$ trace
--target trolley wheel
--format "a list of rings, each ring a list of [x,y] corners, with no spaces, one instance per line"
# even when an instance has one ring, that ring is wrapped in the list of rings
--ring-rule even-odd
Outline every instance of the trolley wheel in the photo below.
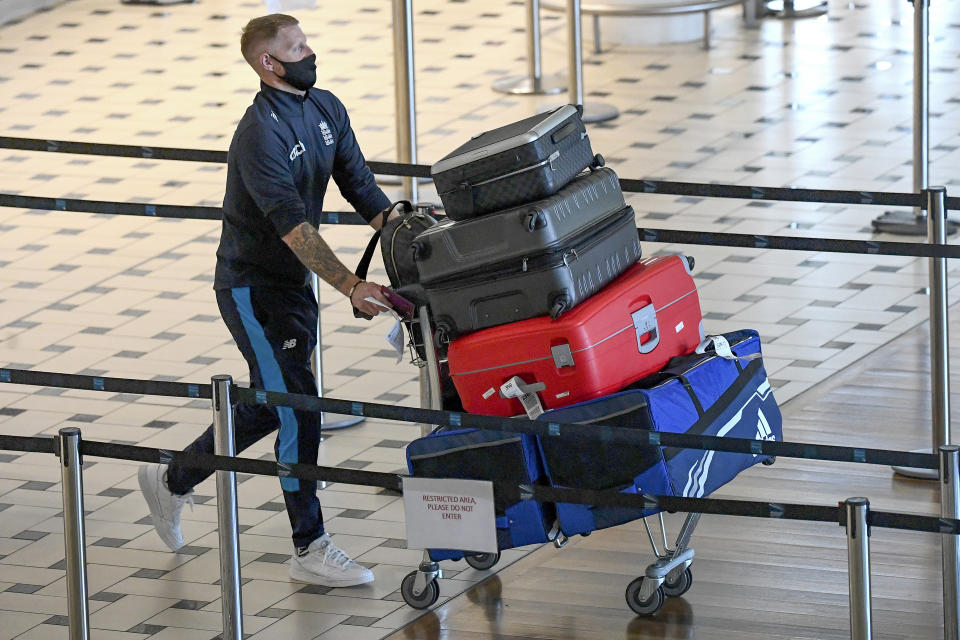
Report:
[[[626,589],[625,595],[627,603],[631,610],[638,615],[645,616],[651,616],[657,613],[664,603],[664,595],[663,588],[659,587],[647,600],[641,601],[639,598],[643,581],[646,577],[639,577],[631,582]]]
[[[418,571],[413,571],[404,577],[401,583],[401,594],[406,604],[415,609],[425,609],[435,604],[439,597],[439,588],[435,579],[430,581],[426,586],[425,590],[418,596],[413,594],[413,588],[417,575]]]
[[[762,464],[766,466],[770,466],[774,464],[776,461],[776,456],[772,456],[767,458],[762,461]]]
[[[691,568],[687,567],[681,575],[673,582],[668,575],[662,586],[662,590],[667,597],[679,597],[686,593],[692,585],[693,580]]]
[[[468,565],[477,570],[486,570],[490,569],[496,565],[500,558],[500,552],[494,553],[485,553],[465,556],[465,559]]]

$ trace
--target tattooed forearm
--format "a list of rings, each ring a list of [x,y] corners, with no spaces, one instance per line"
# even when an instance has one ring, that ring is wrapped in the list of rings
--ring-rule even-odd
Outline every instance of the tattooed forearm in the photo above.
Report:
[[[357,278],[336,256],[314,227],[307,222],[303,222],[283,237],[284,241],[305,266],[333,287],[346,294]]]

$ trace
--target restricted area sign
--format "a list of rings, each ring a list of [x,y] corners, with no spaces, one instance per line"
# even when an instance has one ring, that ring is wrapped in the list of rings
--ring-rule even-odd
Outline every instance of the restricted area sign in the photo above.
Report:
[[[403,477],[403,488],[408,548],[452,549],[468,551],[496,553],[497,547],[492,483],[487,481]]]

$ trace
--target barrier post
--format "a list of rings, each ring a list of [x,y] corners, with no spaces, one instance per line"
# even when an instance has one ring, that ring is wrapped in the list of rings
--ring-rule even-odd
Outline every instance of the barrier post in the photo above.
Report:
[[[542,76],[541,34],[540,23],[540,0],[527,0],[526,4],[527,22],[527,62],[528,72],[526,76],[511,76],[499,79],[492,84],[492,88],[499,92],[518,95],[543,95],[560,93],[567,89],[565,79],[560,73],[547,76]]]
[[[584,103],[582,59],[582,23],[581,0],[567,0],[568,49],[569,67],[568,75],[570,104],[583,105],[582,118],[584,122],[592,123],[610,120],[619,117],[619,110],[612,105],[598,102]]]
[[[931,418],[932,448],[919,450],[924,452],[928,451],[935,454],[942,446],[951,444],[950,419],[949,332],[947,258],[932,257],[928,259],[931,375]],[[932,244],[945,244],[947,240],[948,226],[946,207],[946,189],[940,185],[925,190],[927,205],[926,220],[928,231],[928,241]],[[936,480],[942,475],[935,470],[909,468],[894,466],[894,472],[909,477]]]
[[[951,534],[941,534],[944,632],[944,640],[960,640],[960,597],[958,597],[958,586],[960,567],[960,536]],[[941,516],[945,518],[960,519],[960,447],[953,445],[940,446],[941,504]]]
[[[218,470],[216,476],[219,545],[220,557],[223,631],[222,640],[243,640],[242,605],[239,552],[236,478],[234,471]],[[212,377],[212,401],[214,424],[214,454],[222,456],[234,456],[236,452],[234,435],[233,410],[230,395],[231,375],[218,375]]]
[[[82,458],[80,454],[81,431],[76,428],[64,428],[59,430],[59,453],[61,464],[63,516],[67,592],[68,634],[69,640],[89,640],[89,614],[86,563],[84,509],[82,469]]]
[[[324,395],[323,387],[322,338],[322,321],[319,277],[315,273],[311,273],[311,285],[317,302],[318,312],[314,351],[311,356],[311,365],[317,387],[317,394],[321,399]],[[321,411],[320,415],[321,425],[321,432],[320,441],[323,441],[322,431],[340,429],[355,425],[365,420],[364,416],[341,416]],[[326,488],[327,482],[319,481],[318,488]]]
[[[401,163],[417,164],[416,106],[414,82],[414,53],[412,0],[393,0],[395,87],[397,149],[397,161]],[[412,202],[418,202],[418,182],[416,178],[402,177],[404,198]]]
[[[930,257],[929,261],[931,368],[933,453],[940,447],[951,443],[950,424],[949,334],[948,313],[947,259],[943,257]],[[943,186],[932,187],[926,191],[927,203],[928,241],[932,244],[946,244],[947,238],[945,201],[947,192]]]
[[[913,189],[917,193],[924,192],[928,186],[929,156],[929,77],[930,37],[929,0],[911,0],[914,9],[913,48],[913,109],[912,150]],[[928,225],[922,207],[915,207],[912,214],[900,211],[890,211],[873,220],[872,224],[875,231],[904,235],[922,236],[926,234]],[[946,233],[951,234],[956,231],[957,224],[947,222]]]
[[[872,636],[872,618],[870,572],[869,541],[870,532],[868,523],[869,499],[860,497],[853,497],[845,501],[848,554],[849,605],[850,613],[850,640],[870,640]]]

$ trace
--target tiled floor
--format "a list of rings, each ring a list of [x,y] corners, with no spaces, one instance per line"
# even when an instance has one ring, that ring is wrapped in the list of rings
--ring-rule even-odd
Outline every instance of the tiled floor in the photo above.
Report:
[[[589,129],[593,145],[623,177],[833,188],[911,191],[912,8],[907,2],[832,4],[829,18],[792,22],[765,20],[758,31],[744,30],[735,9],[717,13],[713,49],[706,53],[694,43],[654,47],[616,47],[586,59],[588,98],[617,104],[621,118]],[[217,223],[20,210],[0,208],[0,366],[201,383],[222,372],[245,380],[244,364],[220,321],[210,287]],[[237,51],[238,29],[264,6],[215,0],[161,8],[101,0],[75,0],[0,29],[0,135],[223,150],[257,83]],[[780,401],[786,401],[927,318],[926,263],[922,260],[814,253],[647,245],[644,251],[685,250],[694,255],[707,331],[758,328]],[[327,590],[290,583],[285,571],[289,529],[276,480],[246,476],[239,491],[246,632],[257,638],[378,638],[416,615],[399,602],[398,581],[420,558],[405,547],[401,508],[397,499],[363,487],[332,485],[320,493],[329,528],[340,545],[373,568],[378,580],[367,588]],[[131,464],[92,458],[85,472],[92,622],[98,638],[211,639],[220,630],[218,571],[212,481],[199,486],[196,509],[186,512],[186,549],[169,554],[149,526]],[[420,161],[432,162],[478,131],[530,114],[550,98],[505,97],[489,90],[493,79],[523,70],[523,2],[415,2]],[[66,614],[58,469],[51,455],[0,453],[0,640],[62,638]],[[394,160],[391,17],[388,2],[321,2],[319,9],[299,14],[320,59],[320,82],[343,98],[368,158]],[[224,166],[0,150],[0,192],[58,197],[218,206],[222,196]],[[1,385],[0,432],[19,435],[53,434],[62,426],[81,426],[84,437],[179,449],[210,421],[209,403]],[[642,226],[867,239],[876,208],[767,203],[637,194],[630,197]],[[324,288],[324,387],[334,397],[417,404],[416,368],[396,360],[385,341],[387,321],[358,325],[341,297]],[[933,3],[931,183],[958,185],[960,98],[952,94],[960,24],[955,5]],[[403,444],[419,434],[417,426],[372,421],[330,434],[321,449],[321,463],[388,472],[404,468]],[[563,20],[556,14],[544,14],[545,70],[564,69]],[[368,234],[358,227],[329,227],[323,233],[349,265],[355,263]],[[440,589],[449,598],[481,576],[457,562]],[[272,443],[256,444],[249,455],[270,456]],[[338,195],[330,196],[328,209],[345,208]]]

